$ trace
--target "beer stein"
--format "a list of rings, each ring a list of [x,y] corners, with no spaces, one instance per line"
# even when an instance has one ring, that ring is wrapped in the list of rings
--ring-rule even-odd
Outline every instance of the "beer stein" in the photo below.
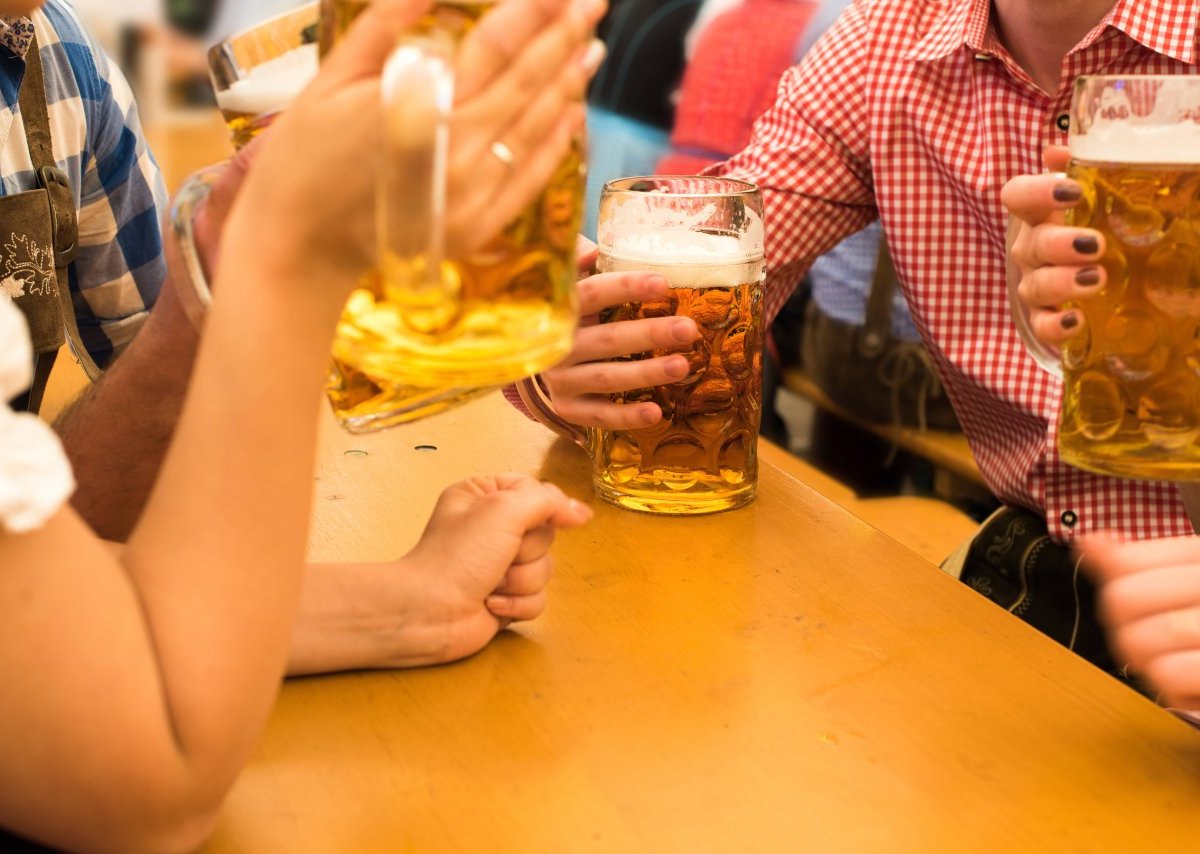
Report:
[[[599,272],[636,271],[656,273],[668,280],[671,294],[659,302],[623,305],[603,312],[601,323],[671,315],[692,317],[702,337],[686,349],[653,351],[633,359],[683,353],[691,362],[692,372],[681,382],[614,395],[617,403],[656,402],[664,413],[661,422],[651,427],[619,431],[575,428],[558,417],[535,380],[518,386],[525,405],[547,425],[577,442],[592,457],[594,486],[600,499],[627,509],[665,515],[700,515],[743,507],[755,498],[758,477],[757,450],[762,398],[764,235],[762,197],[755,185],[723,178],[671,176],[624,179],[607,184],[602,195],[599,218]]]
[[[1026,344],[1041,366],[1064,382],[1058,445],[1062,459],[1075,467],[1109,475],[1162,480],[1200,480],[1200,250],[1200,78],[1189,76],[1083,76],[1076,81],[1070,117],[1070,176],[1083,187],[1083,199],[1067,216],[1068,225],[1097,229],[1105,235],[1106,251],[1100,262],[1107,274],[1105,285],[1071,306],[1084,314],[1085,327],[1058,352],[1034,340],[1026,311],[1009,283],[1015,318]]]
[[[208,56],[210,73],[217,103],[229,127],[236,147],[241,148],[268,126],[275,117],[290,104],[316,74],[318,67],[319,4],[314,2],[268,20],[225,39],[210,49]]]
[[[501,233],[479,248],[458,248],[446,239],[445,190],[449,116],[453,101],[453,63],[457,44],[495,3],[442,0],[401,40],[386,67],[383,82],[386,134],[378,196],[379,265],[351,296],[337,329],[328,394],[341,425],[354,432],[377,429],[429,415],[554,365],[570,352],[578,316],[575,287],[575,242],[582,214],[584,162],[580,143],[568,154],[542,193]],[[322,0],[322,50],[330,50],[370,0]]]

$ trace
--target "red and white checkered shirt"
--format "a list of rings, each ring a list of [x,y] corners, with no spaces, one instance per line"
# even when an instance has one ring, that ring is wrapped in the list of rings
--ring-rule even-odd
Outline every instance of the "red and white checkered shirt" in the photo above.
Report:
[[[1065,58],[1063,82],[1057,93],[1044,94],[1001,45],[992,26],[989,0],[857,0],[798,67],[784,75],[774,107],[757,122],[753,142],[719,170],[760,184],[767,214],[768,312],[776,314],[812,260],[879,215],[885,226],[902,286],[987,481],[1001,500],[1044,511],[1052,535],[1061,539],[1103,528],[1140,539],[1192,534],[1175,485],[1095,476],[1063,464],[1057,450],[1061,384],[1042,372],[1025,351],[1010,316],[1006,286],[1005,252],[1007,217],[999,201],[1002,186],[1017,175],[1041,172],[1041,152],[1048,143],[1064,144],[1072,78],[1087,73],[1196,73],[1199,2],[1124,0]]]

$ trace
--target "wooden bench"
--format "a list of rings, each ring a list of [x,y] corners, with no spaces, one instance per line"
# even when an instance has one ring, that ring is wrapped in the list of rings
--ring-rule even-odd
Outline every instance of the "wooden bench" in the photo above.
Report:
[[[784,388],[844,421],[877,436],[903,450],[928,461],[935,470],[935,492],[945,499],[986,499],[990,494],[966,438],[960,433],[872,423],[849,412],[831,400],[801,369],[794,367],[783,371],[782,384]]]
[[[979,526],[975,521],[952,505],[939,499],[914,496],[902,496],[862,499],[849,487],[784,449],[766,440],[758,443],[760,457],[781,469],[931,563],[939,564],[953,553],[963,542],[974,534]]]

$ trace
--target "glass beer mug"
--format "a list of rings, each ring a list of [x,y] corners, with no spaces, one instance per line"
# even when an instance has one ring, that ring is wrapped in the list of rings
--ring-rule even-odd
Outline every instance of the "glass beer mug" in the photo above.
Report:
[[[657,402],[663,413],[662,422],[647,428],[617,431],[575,428],[558,417],[534,380],[520,384],[521,397],[542,422],[579,443],[592,457],[594,488],[601,499],[627,509],[666,515],[700,515],[743,507],[755,499],[758,479],[757,443],[761,418],[762,386],[764,251],[763,206],[760,192],[753,184],[722,178],[673,176],[623,179],[606,185],[600,204],[598,272],[639,271],[661,274],[671,286],[670,296],[659,302],[624,305],[604,312],[601,323],[671,315],[692,317],[702,337],[687,349],[654,351],[655,357],[683,351],[693,371],[681,382],[613,396],[620,403]]]
[[[498,236],[479,249],[460,250],[445,241],[446,124],[453,99],[453,57],[457,44],[495,3],[440,0],[411,33],[402,38],[385,71],[383,83],[388,132],[378,202],[380,263],[350,298],[337,329],[328,394],[340,423],[352,432],[378,429],[429,415],[554,365],[569,353],[578,319],[575,286],[575,242],[582,215],[584,163],[580,144],[569,153],[539,197]],[[321,50],[330,50],[370,0],[322,0]]]
[[[1110,475],[1159,480],[1200,480],[1200,269],[1200,78],[1184,76],[1082,76],[1076,83],[1071,111],[1069,175],[1083,186],[1083,200],[1066,216],[1069,225],[1098,229],[1105,235],[1106,252],[1100,263],[1108,274],[1105,286],[1074,305],[1085,317],[1084,329],[1057,352],[1033,340],[1024,308],[1013,295],[1016,320],[1026,343],[1042,367],[1064,381],[1059,444],[1062,460],[1079,468]]]

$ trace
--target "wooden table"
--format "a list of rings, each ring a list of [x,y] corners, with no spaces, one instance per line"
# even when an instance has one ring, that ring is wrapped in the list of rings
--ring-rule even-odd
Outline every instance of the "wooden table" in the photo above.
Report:
[[[542,620],[507,635],[470,661],[442,668],[300,680],[286,685],[259,751],[233,791],[209,852],[940,851],[1195,851],[1200,833],[1200,734],[1073,657],[807,487],[767,464],[758,503],[748,509],[710,518],[663,520],[601,506],[592,525],[560,539],[550,610]],[[465,475],[508,469],[541,473],[580,497],[590,495],[585,457],[492,397],[436,419],[366,438],[325,431],[312,550],[315,558],[388,558],[412,544],[441,486]]]

